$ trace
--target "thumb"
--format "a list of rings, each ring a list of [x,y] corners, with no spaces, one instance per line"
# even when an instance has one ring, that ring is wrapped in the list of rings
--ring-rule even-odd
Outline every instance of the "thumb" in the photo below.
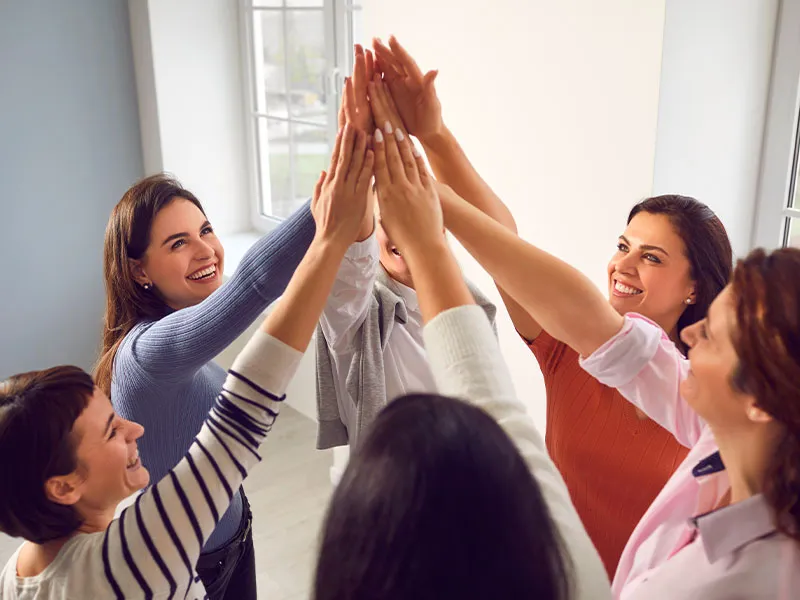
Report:
[[[426,90],[430,89],[433,90],[434,82],[440,72],[437,70],[433,70],[426,73],[423,78],[423,88]]]

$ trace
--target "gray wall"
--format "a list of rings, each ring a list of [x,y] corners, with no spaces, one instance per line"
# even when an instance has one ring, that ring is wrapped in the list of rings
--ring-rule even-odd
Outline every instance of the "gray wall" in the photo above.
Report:
[[[0,379],[16,372],[67,363],[90,369],[97,357],[103,314],[102,250],[103,234],[110,211],[127,187],[143,174],[141,146],[127,4],[125,0],[4,0],[0,5],[0,261]]]

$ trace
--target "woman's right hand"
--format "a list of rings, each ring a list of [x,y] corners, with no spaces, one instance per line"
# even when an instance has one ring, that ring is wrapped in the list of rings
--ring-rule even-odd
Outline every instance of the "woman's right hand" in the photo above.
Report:
[[[375,53],[375,71],[381,72],[390,90],[398,111],[407,131],[424,142],[428,138],[441,133],[444,128],[441,104],[436,93],[434,83],[439,71],[423,73],[415,61],[395,37],[391,35],[388,47],[376,38],[372,40]]]
[[[345,248],[356,241],[368,210],[372,208],[369,199],[369,185],[373,170],[374,156],[372,150],[367,149],[367,134],[348,123],[338,133],[328,172],[323,171],[315,187],[311,203],[311,211],[316,224],[316,239],[332,242]]]

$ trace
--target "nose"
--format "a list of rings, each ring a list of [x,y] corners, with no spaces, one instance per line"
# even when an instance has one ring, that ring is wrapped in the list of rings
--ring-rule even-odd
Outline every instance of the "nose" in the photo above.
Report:
[[[126,421],[127,438],[129,441],[133,441],[137,440],[143,436],[144,432],[144,427],[138,423],[131,421]]]
[[[616,261],[615,266],[615,271],[626,273],[631,273],[635,270],[636,258],[632,255],[634,254],[630,252],[623,255]]]
[[[215,256],[215,251],[213,247],[202,239],[201,238],[196,246],[197,250],[195,258],[198,260],[205,260],[211,258]]]
[[[699,333],[699,329],[702,325],[702,322],[698,322],[686,327],[681,331],[680,336],[681,340],[690,348],[693,348],[697,341]]]

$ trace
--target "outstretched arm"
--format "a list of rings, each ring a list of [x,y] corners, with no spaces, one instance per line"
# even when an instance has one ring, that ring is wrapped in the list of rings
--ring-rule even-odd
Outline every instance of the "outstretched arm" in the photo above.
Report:
[[[391,36],[388,47],[377,40],[374,41],[378,67],[382,73],[391,93],[386,95],[386,101],[378,103],[374,109],[376,121],[381,125],[388,119],[395,123],[392,113],[400,117],[407,130],[421,141],[437,181],[450,187],[459,195],[481,211],[516,234],[517,228],[513,215],[473,166],[452,132],[443,122],[441,104],[437,96],[434,84],[438,71],[423,73],[413,58],[395,38]],[[536,339],[543,327],[498,284],[498,289],[510,316],[518,332],[529,341]],[[445,225],[450,228],[445,214]]]
[[[312,336],[346,248],[355,239],[368,204],[367,196],[372,167],[372,152],[366,150],[366,135],[349,126],[338,137],[329,173],[323,173],[316,187],[311,207],[317,226],[317,234],[288,285],[284,296],[234,362],[221,392],[198,436],[181,462],[154,486],[142,494],[108,529],[102,539],[103,573],[118,597],[137,589],[134,595],[162,596],[163,592],[191,587],[194,568],[203,545],[249,470],[259,461],[258,448],[274,424],[286,389]]]
[[[474,301],[465,284],[459,268],[442,235],[442,212],[436,190],[421,158],[413,155],[410,141],[401,134],[385,135],[376,133],[376,176],[379,202],[383,221],[408,262],[419,298],[426,325],[424,335],[431,366],[440,391],[460,398],[484,410],[497,421],[517,447],[538,483],[574,569],[575,598],[592,600],[610,597],[608,580],[602,563],[571,502],[568,490],[557,469],[548,456],[543,440],[521,402],[516,398],[508,371],[486,316]],[[510,236],[517,237],[489,218],[485,217]]]

